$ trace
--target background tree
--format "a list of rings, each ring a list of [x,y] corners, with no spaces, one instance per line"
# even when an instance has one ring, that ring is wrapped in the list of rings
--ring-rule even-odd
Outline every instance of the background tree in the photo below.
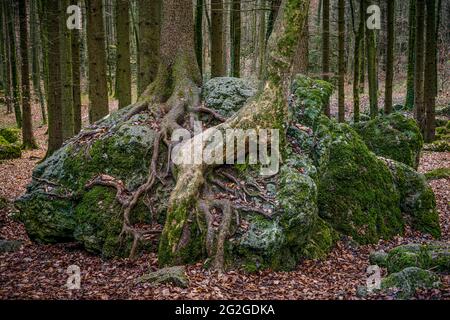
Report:
[[[139,49],[138,53],[139,65],[138,94],[142,94],[149,84],[155,79],[158,67],[159,59],[160,30],[161,10],[161,0],[138,0],[139,20]]]
[[[240,70],[241,48],[241,0],[232,0],[232,4],[230,14],[230,22],[231,44],[231,76],[236,77],[240,77]]]
[[[28,15],[27,4],[25,0],[19,0],[20,33],[20,37],[21,67],[22,77],[21,75],[22,104],[22,132],[23,148],[28,149],[32,149],[37,148],[33,133],[32,120],[30,85],[29,66],[28,50],[29,46],[28,39]]]
[[[212,16],[211,21],[211,78],[223,76],[225,75],[224,48],[223,19],[223,0],[211,0],[211,12]]]
[[[424,137],[426,142],[433,142],[435,135],[435,109],[437,89],[437,82],[436,70],[437,56],[436,58],[437,50],[437,39],[436,16],[436,0],[426,0],[426,51],[425,58],[424,81],[424,106],[426,113],[426,120],[425,133]]]
[[[81,39],[80,30],[76,29],[71,30],[71,42],[72,76],[72,90],[73,98],[72,102],[73,106],[73,133],[78,134],[82,127],[82,115],[81,92]],[[74,5],[78,4],[78,0],[72,0],[70,4]]]
[[[424,34],[425,4],[425,0],[416,0],[416,32],[415,55],[415,96],[414,100],[415,110],[415,117],[424,135],[425,131],[425,119],[424,96]]]
[[[338,82],[338,122],[345,122],[345,0],[338,0],[338,30],[339,34],[338,45]]]
[[[412,110],[414,106],[414,100],[415,92],[414,88],[415,62],[415,41],[416,35],[416,0],[409,0],[409,14],[408,23],[409,27],[408,48],[408,55],[407,78],[407,88],[405,106],[408,110]]]
[[[323,5],[322,12],[323,15],[322,20],[322,76],[324,81],[329,81],[330,77],[329,78],[330,68],[330,0],[322,0],[322,7]],[[328,101],[325,105],[324,112],[330,118],[330,105]]]
[[[116,79],[116,93],[119,103],[119,108],[123,108],[131,104],[131,76],[130,53],[130,25],[129,4],[129,0],[116,0],[116,20],[117,42],[117,63],[116,70],[117,74]]]
[[[103,18],[103,8],[102,1],[94,0],[85,0],[87,15],[87,42],[89,59],[89,119],[91,123],[98,121],[109,113],[108,98],[106,63],[106,55],[105,38]]]
[[[375,118],[378,114],[378,83],[377,62],[376,51],[377,53],[376,44],[376,30],[366,27],[366,45],[367,57],[368,79],[369,86],[370,114],[371,118]],[[371,5],[371,0],[366,0],[366,9]]]
[[[391,113],[393,104],[392,100],[393,90],[394,64],[394,55],[395,33],[395,0],[387,0],[387,42],[386,65],[386,69],[385,92],[385,105],[384,110],[385,114]]]

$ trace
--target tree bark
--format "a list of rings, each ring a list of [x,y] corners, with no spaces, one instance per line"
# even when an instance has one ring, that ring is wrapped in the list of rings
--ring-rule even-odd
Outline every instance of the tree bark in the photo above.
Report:
[[[424,106],[426,113],[426,125],[424,138],[426,142],[432,142],[435,137],[435,111],[437,88],[436,78],[437,49],[436,14],[436,0],[426,0],[426,9],[427,13],[426,20],[426,52],[425,59],[424,82]]]
[[[425,132],[425,118],[424,95],[424,30],[425,8],[425,0],[416,0],[416,34],[415,55],[416,59],[415,70],[415,116],[423,135]]]
[[[81,130],[82,124],[81,85],[81,45],[80,30],[75,29],[72,30],[71,39],[72,78],[72,84],[73,106],[73,126],[74,134],[78,134]],[[77,0],[73,0],[70,2],[75,6],[78,2]]]
[[[119,109],[123,108],[131,104],[131,76],[130,53],[130,29],[129,0],[116,0],[116,20],[117,42],[117,54],[116,77],[116,93],[119,103]]]
[[[409,29],[408,52],[408,56],[407,79],[407,90],[406,97],[405,106],[408,110],[412,110],[414,106],[414,98],[415,94],[414,85],[415,60],[416,24],[416,0],[409,0]]]
[[[393,89],[394,65],[394,55],[395,33],[395,0],[388,0],[387,3],[387,42],[386,65],[386,69],[385,92],[385,103],[384,110],[385,114],[390,114],[392,111],[393,103],[392,99]]]
[[[86,0],[87,22],[87,41],[89,61],[89,115],[90,123],[94,123],[109,114],[107,82],[105,37],[103,17],[103,8],[102,1],[96,0]]]
[[[223,28],[223,0],[211,0],[211,14],[212,12],[211,26],[211,78],[225,76],[224,53]]]
[[[345,0],[338,0],[338,34],[339,32],[338,41],[338,72],[339,76],[338,81],[338,122],[345,122]]]
[[[370,111],[370,117],[374,118],[378,116],[378,90],[377,67],[377,59],[376,54],[377,52],[376,47],[375,30],[372,30],[366,27],[366,43],[367,59],[368,75],[369,89]],[[366,8],[372,3],[368,0],[366,0]]]
[[[331,80],[329,75],[330,71],[330,0],[323,0],[323,8],[322,15],[323,13],[322,21],[323,25],[322,26],[322,74],[323,80],[327,81]],[[330,106],[329,101],[325,104],[324,111],[325,115],[330,116]]]
[[[33,133],[31,104],[30,99],[30,85],[29,68],[28,51],[29,45],[28,38],[28,15],[27,4],[25,0],[19,0],[20,37],[21,66],[22,102],[22,133],[23,143],[22,145],[24,149],[33,149],[37,148]]]
[[[241,35],[241,0],[232,0],[232,5],[230,15],[230,27],[231,39],[231,76],[239,78],[240,76],[240,67]]]

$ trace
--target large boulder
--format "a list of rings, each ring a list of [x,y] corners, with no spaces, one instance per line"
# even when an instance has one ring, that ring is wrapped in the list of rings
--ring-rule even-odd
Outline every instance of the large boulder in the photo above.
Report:
[[[387,293],[393,293],[397,299],[410,299],[415,293],[417,289],[436,289],[442,286],[439,276],[434,273],[433,272],[415,267],[408,267],[399,272],[390,275],[382,280],[381,285],[381,290]]]
[[[15,204],[19,211],[16,217],[23,222],[30,237],[35,241],[47,243],[78,240],[90,251],[103,254],[104,256],[125,255],[130,247],[131,239],[127,239],[121,246],[117,239],[121,229],[123,220],[121,207],[115,200],[116,190],[110,187],[97,186],[85,188],[89,181],[101,174],[106,174],[122,181],[127,190],[132,191],[145,182],[147,178],[149,159],[153,147],[154,131],[148,124],[149,114],[143,113],[128,118],[124,116],[128,110],[122,110],[91,127],[85,130],[40,164],[34,169],[32,182],[27,188],[27,193],[17,200]],[[133,212],[131,220],[141,223],[149,223],[148,218],[147,209],[141,200]],[[168,196],[165,192],[161,192],[161,211]]]
[[[419,244],[409,244],[396,247],[392,249],[387,253],[378,251],[370,254],[370,259],[371,264],[375,264],[387,268],[388,272],[391,273],[398,272],[408,267],[415,267],[437,271],[446,273],[450,272],[450,244],[442,242],[429,242],[431,243]]]
[[[216,78],[213,78],[204,85],[202,93],[206,107],[213,109],[222,115],[222,116],[229,117],[242,108],[247,101],[256,94],[257,90],[253,84],[247,80],[230,77],[220,77]]]
[[[434,237],[439,238],[441,234],[440,230],[439,217],[436,207],[436,202],[434,193],[432,189],[428,184],[424,175],[416,171],[410,167],[402,163],[389,159],[379,158],[385,162],[393,175],[396,187],[400,194],[400,207],[402,212],[406,214],[411,226],[416,230],[433,235]]]
[[[360,122],[353,125],[354,128],[362,138],[366,144],[368,148],[376,154],[384,157],[398,161],[417,169],[419,163],[420,153],[423,147],[423,138],[419,128],[415,120],[407,117],[400,113],[393,113],[386,116],[380,116],[372,120],[365,122]]]
[[[381,238],[388,238],[402,233],[404,224],[399,205],[400,194],[395,186],[395,182],[391,173],[385,163],[377,158],[367,147],[355,131],[346,124],[338,124],[331,122],[326,125],[321,125],[317,132],[316,136],[319,141],[317,145],[320,149],[319,153],[319,177],[318,188],[319,192],[318,203],[321,217],[330,223],[337,230],[344,234],[351,236],[359,243],[375,243]]]

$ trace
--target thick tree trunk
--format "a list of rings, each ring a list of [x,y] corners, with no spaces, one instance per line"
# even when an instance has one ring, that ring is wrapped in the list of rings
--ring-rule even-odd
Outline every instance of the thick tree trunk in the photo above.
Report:
[[[227,128],[271,128],[280,130],[280,136],[284,137],[284,130],[287,117],[287,96],[291,81],[291,70],[296,47],[305,21],[309,0],[285,0],[282,4],[275,28],[268,45],[267,81],[258,98],[244,106],[238,113],[227,121],[214,128],[221,131]],[[165,226],[161,237],[158,258],[161,265],[172,265],[190,261],[195,261],[202,256],[202,250],[198,248],[198,237],[202,237],[194,215],[197,210],[196,206],[201,196],[201,188],[204,183],[204,172],[211,167],[205,165],[209,162],[205,159],[204,163],[199,165],[180,165],[177,169],[177,182],[170,198]],[[182,148],[187,150],[194,146],[194,138],[183,144]],[[212,130],[208,130],[203,133],[205,139],[211,138]],[[218,147],[223,147],[223,143],[218,143]],[[180,16],[179,12],[175,16]]]
[[[416,0],[409,0],[409,29],[408,52],[408,57],[407,80],[407,89],[405,105],[406,109],[412,110],[414,106],[414,98],[415,94],[414,85],[415,60],[416,23]]]
[[[48,31],[48,37],[46,43],[46,47],[48,51],[48,60],[52,62],[48,66],[48,93],[47,97],[48,101],[48,142],[47,157],[62,146],[63,141],[62,130],[62,112],[61,108],[62,96],[62,92],[60,56],[60,41],[58,41],[60,34],[60,24],[59,19],[61,2],[58,0],[46,0],[43,4],[43,11],[47,13],[45,24]]]
[[[394,65],[394,54],[395,32],[395,0],[389,0],[387,3],[388,8],[387,13],[387,42],[386,65],[386,69],[385,92],[385,103],[384,110],[385,114],[390,114],[392,111],[393,103],[392,99],[393,89]]]
[[[338,39],[338,85],[338,122],[345,122],[345,0],[338,0],[338,30],[339,34]]]
[[[119,109],[127,106],[131,104],[131,76],[130,53],[130,29],[129,0],[116,0],[116,20],[117,42],[117,54],[116,77],[116,93],[119,103]]]
[[[72,71],[72,83],[73,105],[73,128],[74,134],[78,134],[81,130],[82,126],[81,86],[81,49],[80,51],[81,45],[80,30],[75,29],[71,31],[71,49]],[[75,5],[79,2],[76,0],[72,0],[71,3]]]
[[[300,73],[306,75],[308,74],[309,62],[309,9],[305,22],[305,24],[302,29],[302,33],[297,47],[294,61],[293,70],[293,76]]]
[[[109,114],[107,82],[105,36],[103,18],[103,8],[102,1],[94,0],[86,0],[87,22],[87,42],[89,59],[89,115],[90,123],[94,123]]]
[[[424,137],[426,142],[432,142],[435,137],[435,111],[437,87],[436,67],[437,59],[436,55],[437,51],[436,16],[436,0],[426,0],[426,7],[427,12],[426,23],[426,52],[425,59],[424,82],[424,106],[426,113],[426,120],[425,133]]]
[[[323,8],[322,15],[323,13],[322,24],[322,74],[323,80],[328,81],[330,80],[330,74],[329,76],[330,70],[330,0],[323,0]],[[324,112],[330,118],[330,106],[328,101],[325,105]]]
[[[28,44],[28,14],[27,5],[25,0],[19,0],[20,40],[21,64],[22,102],[22,126],[23,148],[28,149],[33,149],[37,147],[36,143],[34,139],[32,121],[32,115],[30,97],[30,79],[29,75]]]
[[[161,39],[160,35],[161,21],[161,0],[138,0],[139,22],[139,49],[138,53],[139,65],[138,95],[140,95],[155,78],[157,73],[159,60],[159,46]]]
[[[212,12],[211,26],[211,78],[225,76],[224,52],[223,29],[223,0],[211,0],[211,14]]]
[[[416,57],[415,70],[415,116],[423,135],[425,132],[425,118],[424,95],[424,30],[425,8],[425,0],[416,0],[416,33],[415,56]]]

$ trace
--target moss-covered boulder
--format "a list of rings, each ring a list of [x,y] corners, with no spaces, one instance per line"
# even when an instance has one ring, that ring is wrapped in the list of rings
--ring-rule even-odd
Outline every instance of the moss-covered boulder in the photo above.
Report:
[[[319,149],[318,155],[319,167],[318,198],[319,212],[320,216],[331,224],[337,231],[350,236],[359,243],[375,243],[381,238],[388,238],[402,233],[404,224],[399,205],[400,195],[392,175],[385,163],[377,158],[367,147],[355,131],[347,125],[324,121],[319,127],[316,136],[319,141],[317,145]]]
[[[123,183],[127,191],[132,191],[146,181],[155,133],[149,124],[150,114],[142,113],[129,118],[125,115],[131,110],[123,109],[91,127],[85,130],[35,168],[32,181],[24,195],[15,202],[19,212],[16,217],[23,222],[30,237],[37,242],[50,243],[75,240],[81,243],[90,251],[102,254],[106,257],[117,255],[125,255],[130,248],[131,238],[119,244],[118,237],[122,229],[123,214],[121,206],[115,199],[116,189],[98,186],[87,188],[87,183],[101,174],[108,175]],[[149,224],[150,211],[140,200],[132,213],[131,219],[136,223]],[[167,202],[168,193],[159,193],[161,204]]]
[[[353,125],[354,128],[362,138],[369,149],[378,155],[401,162],[414,168],[418,168],[420,153],[423,147],[423,138],[419,128],[415,120],[407,117],[400,113],[393,113],[386,116],[380,116],[372,120],[365,122],[360,122]]]
[[[0,136],[0,160],[13,159],[22,157],[21,156],[21,150],[20,146],[14,143],[11,143],[8,141],[2,136]]]
[[[416,267],[440,272],[449,273],[450,271],[450,244],[442,242],[429,242],[431,243],[419,244],[411,244],[399,246],[391,250],[387,253],[383,252],[371,252],[370,259],[371,264],[375,264],[387,268],[389,273],[398,272],[408,267]]]
[[[19,142],[19,141],[21,134],[21,130],[17,128],[0,128],[0,136],[1,136],[8,142],[13,144]]]
[[[153,285],[167,284],[171,284],[179,287],[186,288],[189,286],[189,281],[185,273],[185,268],[182,266],[176,266],[174,267],[169,267],[158,270],[154,272],[151,272],[145,275],[138,279],[138,282],[147,282]]]
[[[218,112],[223,116],[228,117],[232,116],[236,112],[252,97],[256,94],[256,87],[250,82],[244,79],[229,77],[217,77],[219,78],[214,78],[209,81],[203,86],[202,93],[206,106]]]
[[[433,289],[441,287],[441,282],[439,276],[432,272],[415,267],[408,267],[399,272],[390,275],[382,280],[381,285],[381,290],[385,292],[391,292],[399,299],[408,299],[413,297],[417,289]]]
[[[380,158],[385,162],[392,173],[394,177],[395,184],[400,194],[400,206],[402,210],[407,216],[407,220],[414,229],[424,233],[428,233],[437,238],[441,236],[439,221],[439,216],[436,207],[436,202],[434,192],[428,184],[424,175],[417,172],[410,167],[399,162],[384,158]]]

